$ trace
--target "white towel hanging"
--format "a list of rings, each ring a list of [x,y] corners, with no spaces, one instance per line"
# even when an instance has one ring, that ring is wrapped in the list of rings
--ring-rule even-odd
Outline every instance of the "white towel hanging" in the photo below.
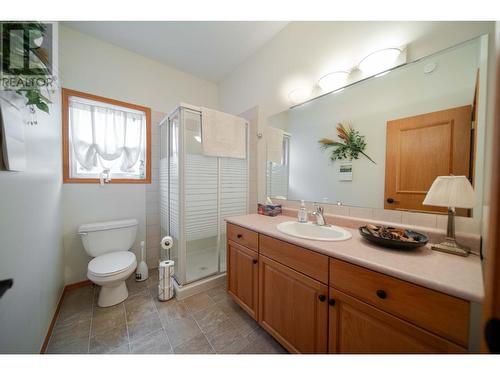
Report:
[[[202,116],[202,145],[204,155],[211,156],[237,158],[246,159],[246,121],[242,118],[225,113],[206,108],[201,108]]]

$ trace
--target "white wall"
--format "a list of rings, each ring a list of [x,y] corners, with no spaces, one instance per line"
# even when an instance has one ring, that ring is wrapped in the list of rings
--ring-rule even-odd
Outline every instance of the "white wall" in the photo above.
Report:
[[[341,92],[328,95],[288,111],[286,130],[291,134],[290,161],[290,180],[289,199],[323,202],[325,197],[330,202],[340,201],[345,205],[376,208],[384,208],[385,163],[386,151],[386,122],[392,120],[467,105],[472,105],[480,56],[480,40],[476,39],[461,46],[395,70],[389,74],[382,77],[376,77],[347,88]],[[376,163],[375,165],[361,154],[359,160],[353,160],[353,181],[339,181],[339,165],[346,161],[330,162],[331,149],[323,151],[319,147],[318,140],[325,137],[336,139],[336,127],[339,122],[350,122],[356,130],[365,137],[367,144],[366,152]],[[477,189],[478,203],[473,215],[480,219],[482,191]],[[424,67],[431,62],[438,65],[432,73],[424,74]],[[478,150],[478,159],[484,161],[484,146]],[[274,124],[275,116],[279,119],[285,117],[281,113],[270,118]],[[482,173],[475,177],[482,184]]]
[[[168,113],[182,101],[196,105],[217,108],[217,88],[216,84],[198,78],[126,50],[93,38],[62,25],[60,29],[60,75],[62,79],[62,86],[73,89],[150,107],[154,110]],[[129,217],[136,217],[140,222],[136,244],[134,248],[138,256],[138,241],[146,239],[146,191],[153,191],[145,185],[125,184],[107,185],[103,188],[90,184],[63,184],[64,223],[63,227],[65,256],[65,282],[72,283],[86,279],[86,269],[89,258],[86,254],[76,233],[78,227],[81,223]],[[157,185],[158,177],[157,164],[153,164],[153,183]],[[151,220],[159,219],[158,212],[151,210]],[[152,154],[158,156],[157,146],[153,146]],[[159,133],[153,130],[153,137]]]
[[[287,93],[302,83],[314,83],[325,73],[354,66],[362,57],[375,50],[383,47],[408,45],[408,60],[424,56],[486,33],[493,33],[494,22],[292,22],[231,74],[219,83],[219,106],[221,110],[233,113],[240,113],[254,106],[259,106],[259,131],[265,132],[268,117],[289,108]],[[261,139],[258,146],[259,151],[258,172],[259,201],[265,200],[265,140]],[[490,66],[489,73],[493,71]],[[489,55],[493,54],[492,48]]]
[[[61,207],[61,190],[62,176],[61,157],[60,96],[58,92],[53,98],[55,103],[50,106],[50,115],[37,111],[38,126],[19,125],[25,127],[26,155],[27,167],[25,172],[12,172],[0,170],[0,279],[14,278],[13,288],[7,291],[0,301],[0,353],[39,353],[64,285],[63,274],[63,259]]]

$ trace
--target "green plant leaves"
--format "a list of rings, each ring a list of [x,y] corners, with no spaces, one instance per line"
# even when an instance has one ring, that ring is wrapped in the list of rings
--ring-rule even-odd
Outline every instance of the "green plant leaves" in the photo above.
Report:
[[[25,97],[27,100],[26,105],[33,105],[39,109],[47,113],[49,113],[49,108],[48,104],[52,103],[49,99],[40,92],[40,89],[36,88],[38,89],[34,89],[24,90],[20,91]]]
[[[354,130],[350,124],[346,125],[339,123],[337,127],[338,136],[341,140],[340,142],[325,138],[319,139],[320,147],[324,150],[333,147],[330,157],[331,161],[348,159],[350,160],[359,159],[359,154],[362,154],[375,164],[375,161],[368,156],[364,151],[366,144],[365,137],[361,135],[357,130]]]

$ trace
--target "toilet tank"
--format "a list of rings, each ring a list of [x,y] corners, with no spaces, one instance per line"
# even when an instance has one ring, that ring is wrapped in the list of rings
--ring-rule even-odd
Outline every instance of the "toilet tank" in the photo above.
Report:
[[[138,222],[136,219],[127,219],[121,220],[94,223],[84,224],[80,226],[78,232],[82,240],[86,252],[92,257],[96,257],[107,253],[119,251],[127,251],[131,249],[136,237]]]

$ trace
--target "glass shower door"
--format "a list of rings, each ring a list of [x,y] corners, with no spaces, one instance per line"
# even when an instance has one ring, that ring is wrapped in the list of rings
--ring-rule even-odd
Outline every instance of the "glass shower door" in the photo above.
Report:
[[[226,271],[226,249],[225,218],[229,216],[241,215],[248,212],[248,159],[222,158],[203,155],[201,133],[201,112],[180,106],[160,127],[161,142],[160,159],[160,190],[161,234],[173,236],[173,246],[168,254],[162,253],[162,259],[170,258],[175,261],[175,278],[179,285],[185,285]]]
[[[173,237],[173,246],[169,252],[169,258],[175,262],[174,269],[174,276],[180,284],[183,280],[183,263],[181,247],[182,247],[182,233],[180,223],[180,170],[179,166],[180,160],[180,112],[178,109],[174,114],[169,117],[167,127],[162,126],[161,131],[161,147],[160,170],[160,194],[162,225],[162,232],[164,228],[163,222],[167,220],[168,224],[166,233]],[[168,147],[164,147],[164,143],[168,144]],[[166,169],[166,177],[164,171]],[[161,182],[166,181],[166,183]]]
[[[205,156],[202,152],[201,135],[201,116],[200,112],[184,109],[183,114],[184,148],[184,183],[185,226],[186,252],[186,283],[188,283],[219,273],[219,260],[218,243],[219,239],[218,214],[219,176],[217,158]]]

